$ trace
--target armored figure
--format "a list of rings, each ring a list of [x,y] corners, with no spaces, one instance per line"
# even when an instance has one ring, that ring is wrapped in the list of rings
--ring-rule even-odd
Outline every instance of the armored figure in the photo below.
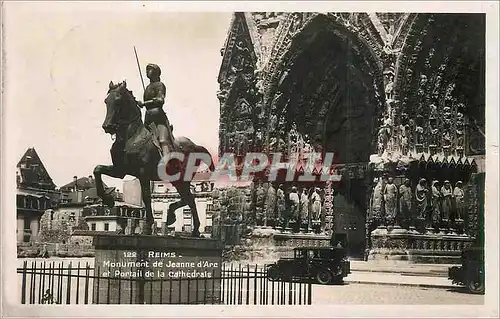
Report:
[[[147,64],[146,71],[147,76],[150,80],[150,84],[146,88],[144,94],[144,102],[138,101],[138,106],[146,108],[145,120],[144,123],[147,129],[151,129],[150,125],[153,123],[157,126],[159,140],[162,151],[164,155],[173,151],[175,146],[171,135],[172,127],[162,107],[165,101],[166,93],[166,86],[160,81],[161,70],[159,66],[155,64]]]

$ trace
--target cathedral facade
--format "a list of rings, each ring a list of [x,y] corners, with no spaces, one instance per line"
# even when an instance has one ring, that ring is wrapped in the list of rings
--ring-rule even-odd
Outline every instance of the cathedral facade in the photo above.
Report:
[[[390,232],[395,227],[408,233],[476,238],[480,232],[478,194],[482,188],[480,174],[484,173],[485,141],[485,14],[379,13],[240,12],[234,13],[225,44],[221,51],[222,61],[218,79],[220,108],[219,155],[228,152],[243,156],[248,152],[282,153],[285,157],[304,150],[335,153],[335,173],[341,176],[338,182],[309,184],[255,182],[253,211],[249,212],[255,225],[290,228],[294,232],[310,232],[331,235],[348,246],[353,253],[365,253],[381,243],[371,234],[381,227]],[[414,250],[461,249],[467,242],[449,243],[440,239],[428,241],[417,239],[403,243]],[[299,193],[298,210],[289,199],[292,189]],[[313,213],[314,201],[320,201]]]

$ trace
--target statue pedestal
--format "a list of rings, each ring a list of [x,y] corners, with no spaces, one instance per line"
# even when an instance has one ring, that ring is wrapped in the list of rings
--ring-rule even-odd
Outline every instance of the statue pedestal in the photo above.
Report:
[[[278,230],[254,229],[245,241],[242,248],[244,252],[230,260],[244,264],[262,264],[273,263],[280,258],[289,258],[293,257],[293,249],[297,247],[329,247],[331,237],[323,234],[307,233],[283,233]]]
[[[217,302],[220,294],[220,284],[222,256],[222,245],[213,239],[143,235],[100,234],[93,237],[93,245],[95,249],[95,276],[99,277],[93,281],[94,290],[93,303],[115,304],[120,303],[147,304],[160,304],[164,303],[181,304],[191,304],[206,300],[210,302]]]
[[[371,232],[371,237],[372,247],[368,256],[368,261],[384,261],[412,263],[436,263],[440,264],[447,263],[459,263],[462,249],[470,246],[473,240],[471,237],[448,234],[419,234],[396,227],[389,231],[384,227],[380,227]]]
[[[290,233],[288,234],[275,234],[273,238],[276,246],[293,248],[300,247],[326,247],[330,246],[330,241],[331,237],[326,235],[317,234],[309,233]]]

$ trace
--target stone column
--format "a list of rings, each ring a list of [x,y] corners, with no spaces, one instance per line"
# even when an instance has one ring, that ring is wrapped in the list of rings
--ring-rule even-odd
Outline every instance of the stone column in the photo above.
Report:
[[[18,243],[23,242],[24,238],[24,216],[18,216],[17,219],[17,241]]]
[[[30,241],[36,241],[38,240],[39,222],[38,217],[34,217],[31,221],[30,223],[31,235]]]
[[[128,235],[133,234],[134,232],[133,225],[134,227],[133,222],[131,218],[127,218],[127,225],[125,230],[125,234]]]
[[[144,234],[145,228],[145,221],[144,219],[140,219],[138,224],[139,228],[139,234]]]
[[[333,192],[332,183],[331,181],[327,181],[325,187],[324,209],[325,215],[325,231],[328,236],[332,236],[332,235],[335,231],[335,219],[333,205]]]
[[[162,226],[161,232],[163,236],[167,235],[168,231],[167,224],[165,221],[162,221],[162,225],[161,228]]]

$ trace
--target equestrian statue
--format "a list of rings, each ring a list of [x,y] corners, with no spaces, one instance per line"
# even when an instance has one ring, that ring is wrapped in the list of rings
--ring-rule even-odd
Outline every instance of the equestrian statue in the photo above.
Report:
[[[132,92],[128,90],[125,81],[117,84],[110,82],[105,103],[107,110],[106,116],[102,127],[106,134],[116,135],[110,151],[113,165],[97,165],[94,170],[97,192],[104,204],[110,207],[114,207],[114,200],[112,195],[104,190],[101,176],[106,175],[111,177],[123,179],[127,174],[139,178],[142,196],[146,211],[145,234],[151,234],[154,221],[151,203],[151,181],[160,181],[158,170],[158,165],[163,156],[170,152],[179,152],[184,154],[186,159],[190,153],[202,153],[211,156],[206,148],[196,144],[186,137],[173,138],[172,127],[163,108],[166,92],[165,86],[160,80],[161,70],[157,64],[147,64],[146,71],[150,84],[144,89],[144,102],[137,101]],[[170,204],[167,214],[167,226],[171,225],[176,221],[175,212],[178,208],[188,205],[191,211],[193,219],[192,237],[200,237],[199,227],[200,223],[194,197],[191,191],[191,183],[193,176],[184,179],[183,173],[187,160],[181,161],[172,158],[166,165],[166,172],[171,176],[180,173],[182,178],[170,182],[176,189],[181,199],[177,202]],[[145,119],[143,124],[141,116],[141,107],[146,107]],[[211,160],[207,165],[213,173],[214,165]],[[196,166],[201,165],[201,161],[197,161]]]

